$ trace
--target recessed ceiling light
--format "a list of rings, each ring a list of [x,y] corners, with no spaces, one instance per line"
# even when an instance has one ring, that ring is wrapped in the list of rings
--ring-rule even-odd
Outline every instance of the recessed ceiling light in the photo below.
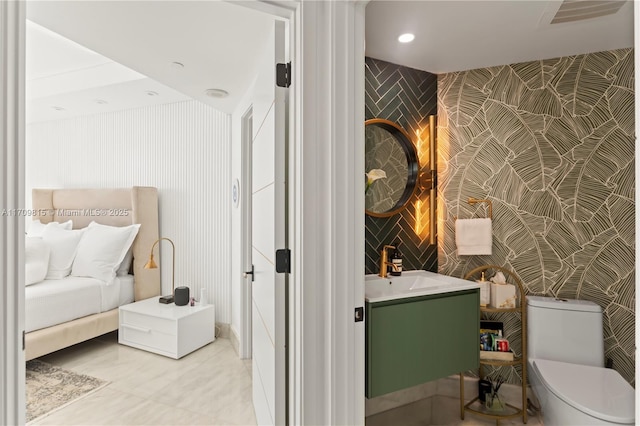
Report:
[[[65,108],[58,106],[52,106],[51,108],[57,111],[64,111],[65,109]]]
[[[414,40],[415,38],[414,34],[410,33],[407,33],[403,34],[398,37],[398,41],[402,43],[408,43]]]
[[[217,98],[223,98],[227,97],[229,93],[226,91],[221,89],[217,89],[213,88],[215,89],[207,89],[205,92],[206,95],[210,97]]]
[[[149,90],[150,91],[146,91],[146,94],[149,96],[158,96],[159,94],[157,92]]]
[[[180,69],[184,68],[184,64],[176,61],[171,63],[172,68],[176,69]]]
[[[97,104],[103,105],[109,103],[105,100],[101,99],[97,99],[93,101]]]

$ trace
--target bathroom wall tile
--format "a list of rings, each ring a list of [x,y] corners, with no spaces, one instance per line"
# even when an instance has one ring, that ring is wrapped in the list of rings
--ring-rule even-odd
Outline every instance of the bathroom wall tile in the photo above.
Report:
[[[396,123],[405,130],[416,145],[416,131],[422,139],[428,144],[428,116],[437,114],[437,75],[371,58],[365,58],[365,119],[382,118]],[[437,271],[437,252],[436,245],[429,245],[428,234],[422,233],[418,236],[415,232],[415,201],[420,200],[429,205],[429,190],[419,189],[402,212],[387,218],[365,217],[365,274],[375,274],[379,272],[380,251],[383,245],[401,241],[401,250],[403,254],[403,269],[408,270],[421,270]],[[421,172],[429,173],[428,155],[420,158]]]

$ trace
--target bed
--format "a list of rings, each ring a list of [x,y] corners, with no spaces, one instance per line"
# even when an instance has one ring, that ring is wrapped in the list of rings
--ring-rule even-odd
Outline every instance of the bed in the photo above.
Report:
[[[25,359],[30,360],[118,329],[118,305],[149,298],[160,294],[160,275],[158,269],[145,270],[144,266],[148,258],[150,248],[159,237],[158,206],[157,189],[152,187],[133,187],[112,189],[32,189],[34,219],[45,225],[51,222],[65,222],[71,219],[73,229],[88,228],[92,222],[102,225],[125,227],[135,224],[140,224],[130,249],[133,258],[128,274],[118,277],[107,286],[102,285],[99,279],[68,276],[61,279],[48,279],[28,286],[25,290],[25,323],[28,331],[25,336]],[[33,312],[46,312],[37,317]],[[83,302],[87,300],[99,300],[99,302]]]

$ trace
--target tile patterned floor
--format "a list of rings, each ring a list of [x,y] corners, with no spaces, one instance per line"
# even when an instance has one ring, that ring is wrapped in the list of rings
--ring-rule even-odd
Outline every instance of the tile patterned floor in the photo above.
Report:
[[[240,360],[228,339],[219,338],[214,342],[180,359],[176,360],[117,344],[117,332],[41,357],[43,361],[77,372],[109,381],[107,386],[30,424],[35,425],[256,425],[252,402],[251,360]],[[464,421],[459,418],[459,399],[446,396],[435,396],[367,417],[365,421],[366,426],[427,425],[492,425],[496,422],[467,415]],[[542,423],[534,416],[526,424],[536,426]],[[501,421],[502,425],[522,424],[520,420]]]
[[[252,404],[252,397],[250,364],[238,358],[228,339],[220,339],[178,360],[168,358],[118,344],[116,332],[43,357],[43,361],[74,371],[111,381],[106,387],[31,424],[48,425],[255,425],[256,421]]]
[[[434,396],[434,397],[422,400],[374,415],[367,417],[365,422],[366,426],[393,426],[397,425],[410,426],[435,425],[458,425],[473,426],[496,425],[496,421],[466,413],[464,421],[460,419],[460,403],[458,398],[442,396]],[[522,425],[522,418],[500,420],[500,425]],[[539,426],[543,424],[536,415],[528,418],[527,426]]]

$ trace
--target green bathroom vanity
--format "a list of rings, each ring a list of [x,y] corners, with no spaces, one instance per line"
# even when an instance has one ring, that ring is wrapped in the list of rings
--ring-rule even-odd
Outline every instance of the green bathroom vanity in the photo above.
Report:
[[[477,283],[424,271],[409,271],[398,277],[382,278],[368,275],[365,279],[366,311],[365,321],[366,335],[366,397],[371,398],[479,367],[479,289]]]

